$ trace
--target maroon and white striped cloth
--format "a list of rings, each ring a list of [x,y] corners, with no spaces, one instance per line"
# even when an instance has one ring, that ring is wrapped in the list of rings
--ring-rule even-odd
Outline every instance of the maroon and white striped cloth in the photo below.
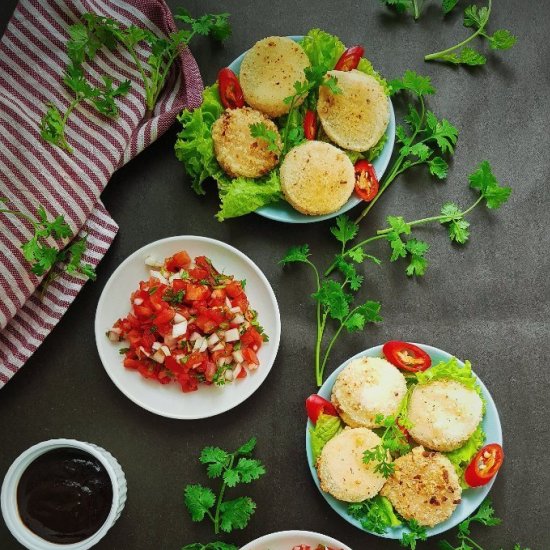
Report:
[[[0,42],[0,196],[9,199],[5,206],[35,216],[38,203],[43,205],[51,218],[63,213],[74,234],[88,234],[88,248],[84,261],[97,266],[119,229],[98,198],[114,171],[134,157],[171,126],[181,109],[200,105],[203,86],[197,65],[189,50],[183,51],[159,100],[152,117],[145,120],[144,89],[137,70],[128,52],[119,48],[116,52],[102,51],[85,71],[90,81],[99,82],[102,74],[112,75],[116,83],[129,78],[132,83],[131,92],[119,101],[120,117],[113,122],[82,104],[70,115],[66,135],[75,153],[69,154],[43,141],[39,134],[39,125],[48,101],[53,102],[63,111],[71,99],[61,80],[67,63],[66,48],[69,26],[78,21],[81,13],[92,12],[113,18],[125,25],[135,24],[149,29],[158,34],[166,34],[177,28],[165,0],[21,0]],[[31,225],[16,217],[0,214],[0,388],[4,385],[32,354],[56,325],[83,285],[86,279],[61,273],[42,296],[37,288],[41,280],[32,274],[19,246],[32,236]],[[143,62],[150,52],[143,46],[137,53]],[[51,245],[64,246],[52,240]]]

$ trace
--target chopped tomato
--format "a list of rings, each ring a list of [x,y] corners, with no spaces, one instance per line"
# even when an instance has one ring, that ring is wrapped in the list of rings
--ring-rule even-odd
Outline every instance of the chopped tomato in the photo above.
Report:
[[[187,287],[185,298],[188,301],[207,300],[210,296],[210,291],[208,286],[189,283]]]
[[[208,271],[206,269],[198,268],[194,268],[189,270],[189,274],[191,278],[198,282],[199,281],[208,279],[209,275],[210,275]]]
[[[243,294],[243,288],[240,282],[238,281],[232,281],[232,282],[228,284],[225,288],[225,290],[228,296],[233,299]]]
[[[504,459],[504,454],[501,445],[493,443],[483,447],[475,456],[466,469],[464,476],[466,483],[471,487],[477,487],[485,485],[496,475],[502,464]]]
[[[244,359],[247,363],[252,364],[258,366],[260,363],[258,359],[257,354],[250,348],[243,348],[242,350],[242,354]]]
[[[171,309],[164,309],[159,312],[158,312],[154,318],[154,322],[157,326],[163,324],[165,324],[169,322],[173,319],[175,315],[175,311]]]
[[[242,313],[247,311],[249,307],[249,303],[247,298],[245,294],[243,293],[231,300],[232,306],[233,307],[239,307]]]
[[[401,341],[389,341],[383,345],[383,353],[388,361],[400,369],[411,372],[417,372],[427,370],[431,365],[431,359],[429,355],[416,345]]]
[[[350,47],[345,50],[337,62],[335,66],[335,70],[346,71],[350,71],[357,68],[361,59],[364,54],[364,47],[357,45],[356,46]]]
[[[306,399],[306,408],[307,414],[312,423],[315,424],[321,414],[325,414],[333,416],[339,416],[338,412],[332,403],[323,398],[317,394],[313,394]]]
[[[244,346],[249,347],[256,351],[261,347],[263,343],[263,339],[259,332],[255,328],[251,326],[242,334],[241,338],[241,342]]]
[[[355,193],[363,200],[369,202],[373,200],[378,193],[379,189],[379,184],[374,167],[369,161],[363,159],[356,162],[355,167]]]
[[[317,135],[318,127],[317,117],[316,112],[311,110],[307,110],[304,119],[303,123],[304,135],[307,140],[315,140]]]
[[[245,104],[244,97],[238,78],[232,70],[228,68],[222,68],[218,73],[219,95],[222,103],[226,109],[234,109],[244,107]]]
[[[180,251],[175,254],[165,262],[165,268],[169,271],[177,272],[181,269],[185,269],[191,264],[191,260],[188,254],[184,251]]]
[[[143,319],[150,319],[153,315],[153,309],[147,306],[143,305],[134,305],[134,311],[137,317]]]
[[[214,289],[212,292],[209,305],[212,307],[220,306],[225,305],[226,291],[225,289]]]
[[[172,287],[173,291],[177,293],[178,292],[182,290],[185,292],[187,288],[188,283],[184,280],[180,279],[174,279],[172,282]]]

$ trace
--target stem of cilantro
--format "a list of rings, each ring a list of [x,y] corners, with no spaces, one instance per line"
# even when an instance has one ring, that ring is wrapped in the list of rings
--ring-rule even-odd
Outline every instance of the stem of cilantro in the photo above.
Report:
[[[151,92],[150,88],[148,84],[148,79],[141,63],[133,46],[127,43],[124,43],[133,59],[143,80],[146,97],[146,101],[147,109],[150,110],[149,108],[151,97]]]
[[[39,223],[29,216],[21,212],[7,209],[0,209],[0,213],[15,215],[16,216],[26,220],[27,221],[32,224],[36,231],[37,227],[38,229]]]
[[[378,193],[368,205],[361,213],[359,217],[355,220],[355,224],[359,224],[363,218],[367,216],[370,211],[384,192],[397,177],[407,169],[415,165],[424,163],[421,161],[410,165],[403,169],[402,167],[405,156],[400,154],[393,165],[390,171],[384,179],[384,181]],[[424,100],[422,96],[419,96],[419,98],[421,109],[421,114],[419,123],[410,139],[410,143],[412,144],[419,133],[423,131],[425,118],[426,109]]]
[[[287,123],[286,123],[283,136],[282,155],[285,156],[287,152],[287,144],[291,118],[293,114],[295,107],[297,95],[294,95],[292,98],[288,114]]]
[[[492,5],[492,0],[488,0],[488,9],[487,16],[484,23],[470,36],[461,42],[456,45],[441,51],[426,55],[424,59],[428,61],[436,59],[443,57],[456,50],[461,48],[467,44],[477,36],[484,33],[483,31],[488,22],[491,11]]]
[[[413,15],[415,20],[417,20],[419,18],[420,14],[420,12],[417,0],[413,0]]]
[[[220,492],[217,499],[215,513],[214,517],[208,512],[209,516],[214,523],[214,530],[216,535],[219,534],[220,528],[219,529],[220,517],[220,508],[223,501],[224,494],[227,486],[226,482],[224,481],[221,487]],[[226,466],[225,470],[231,469],[233,466],[235,458],[235,454],[232,454],[228,466]]]

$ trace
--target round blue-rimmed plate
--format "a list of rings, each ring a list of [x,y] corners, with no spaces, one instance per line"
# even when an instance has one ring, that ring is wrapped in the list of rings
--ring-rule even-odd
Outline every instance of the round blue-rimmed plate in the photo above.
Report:
[[[284,200],[262,207],[255,211],[258,214],[269,219],[281,222],[292,223],[310,223],[317,222],[333,218],[346,212],[362,202],[354,193],[344,206],[337,211],[329,214],[317,216],[308,216],[297,211]],[[393,150],[395,138],[395,115],[392,103],[390,98],[390,119],[386,131],[387,141],[379,156],[373,161],[373,165],[378,178],[380,180],[388,166]],[[247,52],[244,52],[228,66],[236,75],[239,75],[242,61]],[[302,36],[290,36],[290,38],[297,42],[304,38]]]
[[[463,491],[461,502],[449,519],[427,530],[427,536],[432,536],[442,533],[456,526],[474,512],[488,494],[497,476],[486,485],[478,488],[471,488]],[[485,433],[487,443],[498,443],[502,445],[502,429],[497,409],[491,395],[481,380],[475,375],[486,403],[486,411],[482,422],[482,426]],[[338,500],[321,490],[316,470],[312,463],[311,444],[309,430],[312,425],[308,419],[306,430],[306,448],[307,458],[312,477],[317,487],[330,506],[346,521],[364,531],[375,534],[364,529],[358,520],[350,516],[347,512],[348,504]],[[349,362],[360,357],[382,357],[382,344],[359,353],[349,359],[336,369],[319,390],[317,394],[330,401],[332,388],[338,375]],[[421,344],[416,344],[431,356],[432,364],[450,360],[453,356],[446,352],[432,346]],[[389,529],[385,534],[377,535],[385,538],[400,539],[405,529],[401,527]],[[458,361],[462,367],[464,362]]]

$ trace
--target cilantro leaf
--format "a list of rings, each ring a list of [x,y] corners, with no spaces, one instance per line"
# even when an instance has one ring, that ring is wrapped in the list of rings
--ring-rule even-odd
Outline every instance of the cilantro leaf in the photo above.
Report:
[[[405,269],[408,276],[416,275],[420,276],[424,275],[428,264],[427,260],[424,257],[429,247],[428,243],[414,239],[409,239],[406,244],[406,250],[410,256],[410,261],[408,267]]]
[[[318,291],[311,296],[318,301],[324,307],[331,318],[343,321],[349,312],[349,302],[351,297],[345,293],[340,284],[331,279],[324,279]]]
[[[266,473],[265,467],[263,465],[258,459],[240,458],[234,469],[238,476],[240,482],[248,484],[258,479]]]
[[[479,191],[482,197],[485,199],[487,207],[491,209],[497,209],[508,200],[511,193],[511,187],[500,186],[492,171],[489,161],[482,161],[476,171],[469,176],[470,187]]]
[[[221,476],[224,469],[228,463],[230,458],[230,454],[218,447],[205,447],[202,451],[199,460],[202,464],[207,464],[207,474],[209,478],[216,478]]]
[[[517,38],[513,35],[506,29],[500,29],[495,31],[493,35],[489,37],[490,47],[495,50],[505,50],[509,49],[515,45]]]
[[[406,522],[406,526],[408,527],[409,531],[403,533],[401,541],[400,541],[402,546],[410,548],[410,550],[415,550],[417,546],[417,541],[423,541],[427,540],[427,532],[426,528],[422,526],[415,520],[410,520]]]
[[[448,169],[448,163],[441,157],[437,156],[430,159],[428,163],[430,174],[440,179],[444,179],[447,177]]]
[[[432,85],[429,77],[422,76],[411,70],[406,70],[402,78],[393,80],[389,84],[392,95],[403,90],[411,92],[421,97],[435,93],[435,89]]]
[[[451,12],[454,8],[458,2],[458,0],[442,0],[442,8],[444,13],[447,14]]]
[[[357,234],[358,230],[358,226],[350,220],[349,216],[341,215],[336,218],[336,226],[331,227],[330,230],[334,237],[345,246],[347,242],[353,240]]]
[[[189,485],[185,488],[184,495],[184,503],[190,514],[192,521],[197,522],[202,521],[206,515],[216,502],[216,498],[212,490],[197,484],[198,485]]]
[[[234,500],[223,502],[220,507],[220,529],[225,532],[230,532],[235,529],[244,529],[248,524],[252,515],[256,508],[256,504],[248,497],[241,497]]]
[[[475,522],[480,523],[486,526],[492,526],[499,525],[502,520],[495,516],[495,511],[492,505],[492,502],[490,498],[486,498],[475,513],[460,523],[458,527],[459,533],[467,535],[470,534],[470,523]]]
[[[310,255],[309,248],[308,244],[303,244],[305,245],[291,247],[286,253],[284,257],[278,263],[285,265],[289,263],[300,262],[307,262]]]
[[[281,148],[282,146],[280,137],[278,131],[268,130],[268,129],[265,123],[261,122],[261,123],[250,124],[250,132],[252,137],[262,139],[267,145],[268,151],[271,151],[278,155],[281,153]]]

